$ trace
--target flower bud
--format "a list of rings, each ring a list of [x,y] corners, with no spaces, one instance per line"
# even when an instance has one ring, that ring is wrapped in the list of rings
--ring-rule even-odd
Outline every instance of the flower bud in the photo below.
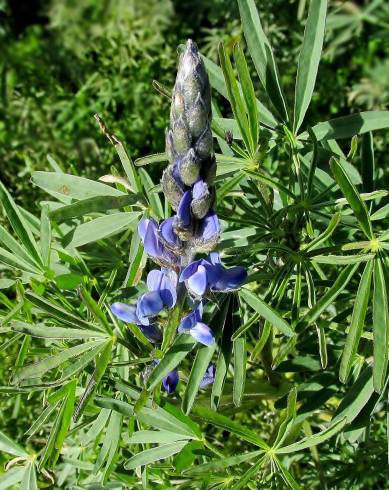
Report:
[[[197,141],[195,148],[196,154],[203,160],[209,159],[212,155],[213,141],[211,129],[208,125]]]
[[[206,182],[200,179],[199,181],[194,184],[192,191],[192,195],[191,210],[194,217],[198,219],[202,219],[208,212],[213,202],[213,196],[210,191]]]
[[[178,173],[175,165],[169,165],[164,171],[162,177],[162,183],[163,191],[167,199],[172,206],[174,210],[176,210],[184,193],[184,186]]]
[[[178,154],[181,154],[189,150],[191,143],[191,135],[188,126],[184,120],[185,119],[181,116],[173,123],[172,132],[173,140],[175,149]]]
[[[182,159],[178,163],[178,170],[183,183],[189,186],[193,185],[198,179],[200,171],[201,163],[198,159],[193,149],[190,149]]]

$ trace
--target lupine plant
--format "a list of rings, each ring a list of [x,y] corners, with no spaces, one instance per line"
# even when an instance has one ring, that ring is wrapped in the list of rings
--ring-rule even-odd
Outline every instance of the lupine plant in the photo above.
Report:
[[[3,347],[16,360],[9,384],[0,388],[18,414],[37,401],[25,430],[25,441],[14,441],[11,425],[0,432],[0,449],[9,455],[0,488],[183,488],[364,488],[347,469],[356,463],[371,487],[386,488],[384,439],[369,439],[370,426],[382,427],[387,406],[389,329],[388,306],[388,191],[383,188],[382,170],[375,160],[373,131],[389,127],[388,111],[361,112],[318,123],[309,120],[309,106],[314,90],[324,40],[327,1],[311,0],[298,62],[293,105],[281,86],[275,57],[253,0],[237,0],[249,59],[240,45],[218,48],[220,66],[201,56],[191,39],[182,49],[173,91],[156,84],[161,94],[171,99],[170,123],[166,133],[166,152],[131,161],[123,143],[96,116],[101,129],[117,152],[121,165],[95,181],[65,173],[51,157],[52,172],[33,172],[32,182],[51,196],[41,204],[41,219],[19,207],[2,184],[0,198],[8,222],[0,228],[0,257],[10,295],[1,295]]]

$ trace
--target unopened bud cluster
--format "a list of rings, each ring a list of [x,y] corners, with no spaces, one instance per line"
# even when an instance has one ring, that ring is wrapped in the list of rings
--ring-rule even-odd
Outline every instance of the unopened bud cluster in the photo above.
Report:
[[[177,213],[173,225],[175,232],[183,242],[196,241],[196,234],[199,228],[199,221],[206,217],[212,208],[215,198],[213,183],[216,172],[216,164],[213,149],[211,126],[211,105],[210,88],[208,76],[196,45],[193,41],[188,40],[185,50],[180,59],[175,85],[173,91],[170,118],[170,127],[166,133],[166,150],[170,164],[164,172],[162,179],[162,184],[165,195],[174,209]],[[214,243],[208,247],[213,249]]]
[[[164,335],[159,317],[163,310],[175,308],[177,303],[188,311],[174,327],[178,333],[190,334],[193,338],[204,345],[209,346],[215,342],[214,334],[210,326],[203,322],[203,308],[212,293],[234,291],[245,281],[247,273],[243,267],[238,266],[227,269],[223,266],[217,252],[210,253],[207,258],[195,259],[196,252],[210,252],[218,243],[220,232],[220,223],[214,210],[215,192],[213,184],[216,172],[216,163],[212,145],[210,88],[207,73],[195,44],[189,39],[180,61],[172,98],[170,126],[166,134],[166,149],[170,164],[163,173],[162,184],[165,196],[177,214],[158,223],[152,218],[143,218],[138,225],[138,232],[146,252],[162,268],[150,270],[147,278],[147,291],[138,298],[136,305],[118,302],[111,304],[111,311],[122,321],[137,325],[144,335],[153,343],[160,343]],[[175,368],[161,382],[166,393],[173,393],[179,380],[178,373]],[[205,372],[200,387],[204,387],[213,382],[215,371],[212,363]],[[187,293],[190,297],[185,308]],[[157,361],[150,367],[155,368]]]

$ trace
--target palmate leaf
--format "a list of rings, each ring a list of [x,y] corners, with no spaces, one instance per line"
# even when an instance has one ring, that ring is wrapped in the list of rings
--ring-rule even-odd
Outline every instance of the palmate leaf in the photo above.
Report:
[[[50,462],[50,466],[54,466],[58,458],[70,426],[74,405],[77,381],[74,379],[58,391],[62,399],[60,407],[49,436],[39,463],[39,469],[42,469],[49,460]]]
[[[314,322],[321,314],[324,311],[330,306],[340,293],[344,290],[356,271],[358,264],[351,264],[344,268],[334,283],[326,292],[300,320],[296,326],[296,332],[299,333]]]
[[[294,117],[294,131],[297,133],[304,119],[305,114],[309,106],[313,92],[317,74],[323,43],[326,18],[327,0],[310,0],[308,17],[305,29],[303,43],[299,58],[296,82]]]
[[[19,271],[23,271],[34,274],[40,274],[40,269],[30,264],[30,262],[25,261],[16,255],[1,247],[0,248],[0,263],[4,264],[5,266]]]
[[[23,246],[19,244],[19,243],[4,227],[0,225],[0,241],[8,250],[12,255],[17,256],[13,259],[18,258],[21,263],[25,263],[27,265],[33,270],[39,271],[39,265],[36,261]]]
[[[119,447],[120,442],[123,418],[121,414],[113,411],[110,414],[109,420],[101,449],[98,456],[93,470],[95,474],[105,466],[104,471],[104,481],[105,483],[113,468],[114,460]]]

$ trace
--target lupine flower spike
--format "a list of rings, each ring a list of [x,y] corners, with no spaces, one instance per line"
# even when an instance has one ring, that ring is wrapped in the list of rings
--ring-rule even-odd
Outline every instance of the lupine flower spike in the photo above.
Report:
[[[136,324],[150,341],[159,342],[163,339],[158,324],[159,316],[164,309],[174,308],[179,299],[182,306],[187,292],[193,308],[181,320],[178,326],[178,333],[186,333],[207,347],[216,342],[211,327],[202,321],[203,309],[208,292],[225,292],[237,289],[246,280],[246,270],[240,266],[227,269],[222,266],[219,253],[211,252],[206,259],[202,258],[193,261],[197,253],[208,253],[217,246],[221,230],[220,223],[215,210],[215,196],[214,181],[216,174],[216,162],[214,154],[211,127],[211,100],[209,80],[202,60],[195,43],[188,39],[185,51],[181,56],[173,92],[170,116],[170,125],[166,132],[166,151],[170,164],[163,173],[161,182],[164,193],[176,214],[158,224],[153,218],[142,219],[138,226],[138,232],[147,255],[162,269],[150,271],[147,278],[148,291],[139,298],[136,305],[116,302],[111,305],[112,312],[124,322]],[[162,380],[162,387],[169,394],[175,391],[179,380],[177,370],[173,370]],[[200,386],[204,387],[213,382],[216,368],[211,363]]]

